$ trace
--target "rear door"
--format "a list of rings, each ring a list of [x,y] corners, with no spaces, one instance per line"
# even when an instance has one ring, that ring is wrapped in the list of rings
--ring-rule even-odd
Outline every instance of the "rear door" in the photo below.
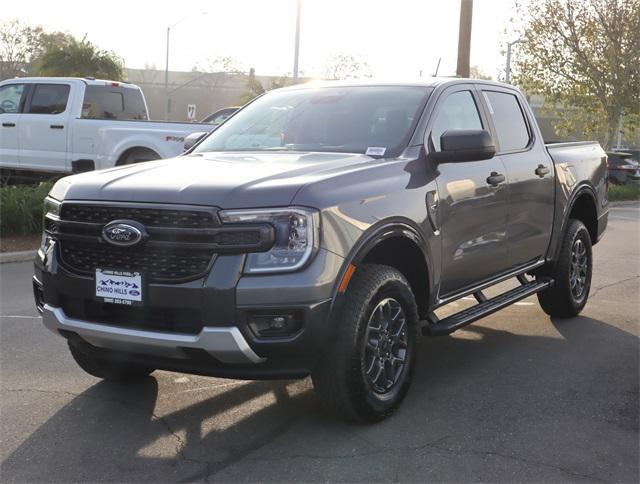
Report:
[[[19,168],[19,127],[22,115],[21,112],[23,108],[27,92],[27,85],[20,83],[4,84],[0,89],[0,166],[14,168]]]
[[[436,167],[439,173],[437,180],[439,198],[438,213],[442,235],[442,262],[440,295],[444,296],[496,275],[508,268],[506,234],[508,191],[507,179],[492,186],[487,179],[493,175],[505,175],[505,169],[499,157],[493,159],[464,162],[441,163]],[[438,151],[440,147],[440,137],[444,131],[462,129],[490,129],[478,101],[478,94],[471,85],[459,85],[448,89],[440,96],[427,129],[430,150]]]
[[[515,91],[492,86],[483,87],[481,91],[493,127],[498,156],[506,168],[509,184],[509,195],[507,235],[510,267],[515,267],[539,259],[545,255],[550,240],[553,223],[555,203],[554,169],[553,164],[532,121],[531,114],[522,97]]]
[[[70,128],[70,85],[66,83],[44,83],[40,84],[33,84],[27,100],[24,112],[21,117],[19,130],[20,142],[20,163],[22,168],[43,171],[69,171],[67,151],[67,144]]]

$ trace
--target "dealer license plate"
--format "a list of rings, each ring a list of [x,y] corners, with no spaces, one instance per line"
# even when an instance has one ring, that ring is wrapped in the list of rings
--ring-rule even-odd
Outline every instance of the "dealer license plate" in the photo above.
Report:
[[[136,272],[101,269],[96,269],[96,297],[106,303],[120,304],[125,305],[133,305],[142,304],[143,300],[142,273]]]

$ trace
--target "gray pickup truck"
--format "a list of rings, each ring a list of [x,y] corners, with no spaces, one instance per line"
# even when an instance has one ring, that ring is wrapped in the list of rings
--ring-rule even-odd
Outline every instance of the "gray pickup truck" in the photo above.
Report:
[[[316,391],[327,406],[350,418],[376,422],[393,412],[408,391],[421,335],[445,335],[535,293],[544,311],[557,319],[576,316],[587,303],[592,275],[592,246],[601,238],[607,224],[607,155],[596,142],[545,145],[524,96],[510,85],[463,79],[435,79],[418,83],[345,83],[296,86],[270,92],[248,104],[180,157],[70,176],[57,182],[45,202],[44,236],[35,264],[34,295],[46,327],[67,339],[73,359],[89,374],[108,379],[145,377],[156,369],[243,379],[312,378]],[[472,294],[476,304],[441,319],[435,310]],[[482,291],[511,278],[516,287],[490,299]]]

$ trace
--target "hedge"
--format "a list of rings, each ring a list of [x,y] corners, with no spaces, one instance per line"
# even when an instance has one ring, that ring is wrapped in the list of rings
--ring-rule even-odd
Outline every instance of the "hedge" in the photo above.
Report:
[[[44,199],[52,187],[54,182],[43,182],[37,185],[27,185],[5,186],[0,187],[0,236],[25,235],[37,233],[41,231],[42,227],[43,207]]]

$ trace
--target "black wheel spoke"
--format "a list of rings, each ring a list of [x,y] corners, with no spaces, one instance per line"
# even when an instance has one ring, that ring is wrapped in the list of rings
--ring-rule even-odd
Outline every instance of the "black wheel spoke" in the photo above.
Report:
[[[407,361],[408,344],[407,337],[407,324],[405,314],[402,305],[396,300],[392,298],[387,298],[380,301],[372,311],[367,326],[365,334],[364,361],[363,366],[366,378],[375,391],[379,393],[389,392],[399,380]]]

